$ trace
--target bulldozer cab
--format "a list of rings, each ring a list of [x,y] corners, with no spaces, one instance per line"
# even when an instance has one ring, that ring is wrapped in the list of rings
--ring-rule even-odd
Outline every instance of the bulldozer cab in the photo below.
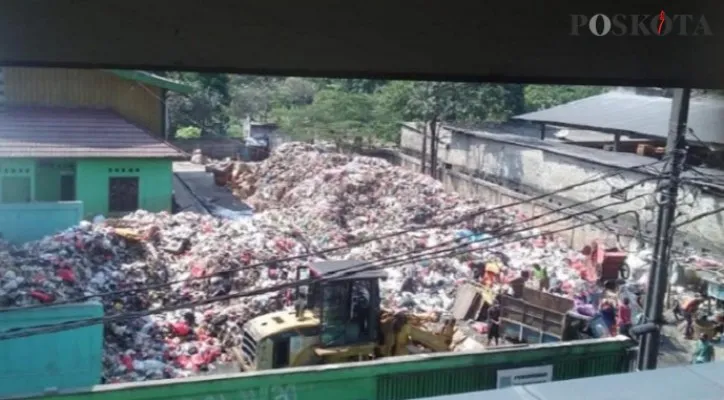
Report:
[[[297,278],[301,281],[306,281],[309,285],[297,287],[296,292],[295,310],[278,311],[256,317],[244,324],[241,343],[233,352],[242,371],[263,370],[324,363],[331,363],[363,359],[374,352],[378,337],[380,305],[379,280],[387,277],[383,271],[354,271],[355,267],[365,263],[361,261],[326,261],[297,269]]]
[[[359,261],[344,260],[314,263],[307,271],[303,268],[299,271],[300,279],[305,279],[305,275],[313,280],[309,287],[299,287],[299,298],[306,301],[304,308],[310,311],[320,322],[320,347],[327,348],[356,345],[365,343],[374,344],[378,338],[380,303],[379,280],[387,278],[385,272],[379,270],[361,271],[349,270],[364,263]]]

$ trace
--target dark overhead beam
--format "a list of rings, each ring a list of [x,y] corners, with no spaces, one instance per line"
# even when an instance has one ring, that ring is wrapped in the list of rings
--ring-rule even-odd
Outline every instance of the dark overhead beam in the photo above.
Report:
[[[137,0],[3,0],[0,4],[0,63],[9,65],[116,68],[177,69],[253,73],[489,81],[724,88],[724,4],[721,0],[600,2],[573,0],[542,1],[520,0],[496,1],[368,1],[358,2],[310,0],[305,1]],[[667,15],[690,14],[698,21],[703,14],[712,32],[712,36],[594,36],[583,26],[580,36],[571,36],[571,14],[640,14],[657,15],[663,9]],[[696,22],[690,21],[689,35]]]

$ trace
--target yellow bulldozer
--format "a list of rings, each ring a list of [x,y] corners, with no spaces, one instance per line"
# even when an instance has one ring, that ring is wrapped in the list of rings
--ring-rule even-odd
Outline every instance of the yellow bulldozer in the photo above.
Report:
[[[387,277],[384,271],[374,270],[350,273],[350,269],[363,264],[362,261],[345,260],[314,263],[309,268],[300,268],[297,273],[298,280],[312,280],[310,285],[297,288],[295,310],[274,312],[251,319],[244,325],[240,345],[233,350],[241,371],[255,371],[300,366],[369,360],[384,357],[403,355],[418,352],[434,352],[451,351],[455,346],[456,321],[452,318],[442,322],[439,315],[417,315],[406,313],[398,313],[381,309],[379,282]]]

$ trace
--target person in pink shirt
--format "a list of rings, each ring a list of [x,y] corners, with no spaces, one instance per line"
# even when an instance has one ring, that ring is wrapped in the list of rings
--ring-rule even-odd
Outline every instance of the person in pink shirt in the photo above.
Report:
[[[629,331],[632,326],[632,313],[629,298],[624,298],[621,305],[618,308],[617,322],[619,327],[619,333],[624,335],[629,336]]]

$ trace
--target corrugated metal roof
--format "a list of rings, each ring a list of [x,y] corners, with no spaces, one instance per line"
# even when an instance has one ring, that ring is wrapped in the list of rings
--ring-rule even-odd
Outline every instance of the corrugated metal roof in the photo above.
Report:
[[[520,115],[512,119],[603,131],[622,131],[654,138],[667,138],[672,100],[664,97],[639,95],[625,92],[614,91],[579,100],[544,110]],[[724,101],[716,98],[704,98],[700,99],[692,99],[690,103],[688,126],[693,129],[694,135],[687,136],[694,145],[699,139],[708,144],[724,144]]]
[[[535,138],[510,134],[505,131],[500,132],[478,131],[458,128],[447,124],[447,128],[455,132],[485,140],[512,144],[525,147],[537,148],[539,150],[609,166],[628,169],[648,165],[656,160],[652,158],[638,155],[639,154],[607,151],[600,149],[578,146],[573,143],[566,143],[555,140],[542,140]],[[699,172],[724,178],[722,171],[706,168],[696,168]],[[687,178],[700,179],[701,175],[691,171],[683,171],[682,176]],[[661,164],[649,167],[648,170],[660,172]]]
[[[110,72],[122,78],[141,82],[150,85],[181,93],[188,94],[192,93],[194,89],[191,85],[173,80],[168,78],[162,77],[147,71],[131,70],[107,70]]]
[[[565,400],[583,398],[590,400],[668,400],[690,399],[703,400],[724,400],[724,362],[705,364],[664,368],[651,371],[636,372],[554,382],[519,386],[502,389],[426,398],[425,400],[475,400],[482,399],[509,400]]]
[[[38,107],[12,107],[0,114],[0,157],[11,158],[27,157],[31,158],[84,157],[137,158],[158,158],[181,159],[185,158],[185,154],[168,144],[152,136],[142,129],[126,120],[114,112],[109,110],[54,108]]]

